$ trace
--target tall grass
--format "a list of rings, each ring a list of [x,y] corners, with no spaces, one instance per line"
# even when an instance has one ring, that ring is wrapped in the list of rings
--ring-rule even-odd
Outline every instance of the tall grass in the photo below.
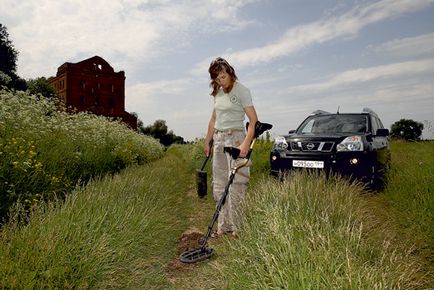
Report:
[[[422,286],[415,279],[418,266],[408,253],[399,251],[388,238],[378,239],[378,233],[388,230],[387,224],[377,222],[364,198],[363,188],[359,185],[350,183],[337,177],[327,179],[322,176],[299,173],[290,176],[282,183],[268,179],[263,180],[250,192],[246,203],[245,222],[239,239],[229,241],[228,245],[219,251],[226,251],[217,267],[228,282],[219,281],[220,285],[225,285],[229,289],[414,289]]]
[[[208,241],[215,252],[213,259],[173,273],[166,267],[170,259],[175,257],[176,242],[183,231],[192,226],[204,231],[213,213],[215,203],[210,194],[204,199],[198,199],[194,190],[194,170],[203,161],[202,144],[171,146],[163,159],[145,166],[133,166],[116,175],[97,180],[67,196],[65,202],[36,206],[27,224],[19,224],[16,214],[0,233],[0,288],[15,289],[56,289],[60,288],[115,289],[226,289],[432,289],[434,272],[430,270],[431,231],[433,227],[431,193],[432,158],[426,154],[432,143],[392,143],[392,169],[386,191],[375,196],[365,192],[362,185],[334,176],[327,179],[323,176],[299,172],[289,175],[282,183],[268,176],[269,141],[258,142],[254,149],[252,177],[245,204],[243,228],[238,239],[224,238]]]
[[[17,201],[25,202],[28,206],[33,205],[40,200],[61,196],[72,189],[78,181],[86,181],[95,176],[116,172],[125,167],[132,164],[142,164],[160,158],[163,152],[161,145],[154,139],[137,133],[129,129],[121,122],[85,113],[71,114],[61,111],[54,101],[41,97],[29,95],[23,92],[12,92],[1,90],[0,96],[0,219],[5,216],[10,206]]]
[[[192,184],[192,179],[184,161],[171,154],[154,164],[138,167],[130,167],[118,175],[91,182],[89,185],[70,194],[62,204],[54,203],[38,207],[31,216],[27,225],[21,225],[13,218],[0,233],[0,289],[167,289],[172,284],[167,280],[166,266],[170,258],[174,255],[175,243],[188,221],[187,216],[191,211],[188,202],[181,197]]]
[[[433,189],[431,185],[426,185],[428,170],[411,169],[416,163],[404,164],[396,143],[392,143],[393,168],[389,181],[389,187],[385,192],[374,195],[365,191],[361,184],[353,183],[335,176],[327,179],[323,176],[298,173],[291,175],[282,183],[268,177],[270,142],[262,141],[256,144],[252,155],[253,163],[252,177],[246,202],[244,226],[238,239],[223,238],[223,242],[211,240],[210,244],[215,250],[214,260],[199,265],[197,272],[180,275],[177,289],[205,289],[212,287],[216,289],[431,289],[434,281],[432,268],[424,262],[415,250],[413,240],[400,235],[402,215],[398,216],[392,213],[401,211],[392,207],[394,202],[380,202],[388,197],[387,190],[409,192],[418,187],[403,188],[398,184],[402,177],[392,175],[398,172],[412,176],[413,183],[426,182],[420,187]],[[432,205],[428,191],[421,191],[421,199],[428,203],[420,208],[423,212]],[[413,221],[422,224],[418,226],[427,229],[432,227],[434,222],[421,218]],[[417,159],[426,154],[426,147],[422,147],[414,150],[413,159]],[[399,170],[401,166],[408,166],[408,172]],[[424,233],[420,240],[430,243]],[[416,143],[411,146],[426,146],[421,143]],[[414,228],[410,227],[407,234],[411,234]],[[423,163],[432,164],[428,158]]]
[[[255,143],[253,149],[251,157],[252,163],[251,174],[253,181],[263,174],[268,175],[270,170],[270,159],[269,159],[271,148],[272,150],[273,143],[268,140],[262,138],[258,138]]]
[[[383,194],[378,197],[379,201],[387,205],[395,221],[400,225],[399,230],[399,234],[406,240],[413,244],[415,252],[418,252],[425,257],[430,268],[434,271],[434,153],[434,142],[410,142],[396,141],[392,143],[392,163],[388,186]]]

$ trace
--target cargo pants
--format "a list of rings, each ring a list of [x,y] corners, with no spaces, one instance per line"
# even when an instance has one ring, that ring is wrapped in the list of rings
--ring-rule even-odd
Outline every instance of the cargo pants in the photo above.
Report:
[[[218,202],[223,194],[224,194],[225,188],[229,180],[230,173],[232,167],[237,161],[232,159],[230,155],[224,152],[224,146],[238,147],[243,141],[245,137],[245,132],[241,129],[237,130],[230,130],[220,131],[216,130],[213,137],[214,141],[213,158],[213,177],[212,182],[214,199]],[[240,228],[242,216],[242,202],[245,196],[247,186],[250,176],[250,169],[251,161],[246,166],[239,169],[229,189],[229,193],[226,198],[226,200],[219,214],[218,221],[218,228],[219,232],[237,232]]]

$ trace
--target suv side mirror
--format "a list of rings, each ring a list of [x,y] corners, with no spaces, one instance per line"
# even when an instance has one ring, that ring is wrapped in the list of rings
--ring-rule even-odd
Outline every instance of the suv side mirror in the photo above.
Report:
[[[288,134],[294,134],[296,130],[290,130],[289,129]]]
[[[389,136],[389,130],[387,129],[377,129],[376,135],[379,136],[384,137]]]

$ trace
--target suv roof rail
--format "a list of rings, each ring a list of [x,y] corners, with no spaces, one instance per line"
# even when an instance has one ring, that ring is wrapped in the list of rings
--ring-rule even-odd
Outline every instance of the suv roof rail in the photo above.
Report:
[[[372,109],[365,107],[362,109],[362,113],[369,113],[377,117],[378,119],[378,116]]]
[[[326,111],[320,110],[316,110],[312,112],[311,115],[328,114],[329,114],[331,113]]]

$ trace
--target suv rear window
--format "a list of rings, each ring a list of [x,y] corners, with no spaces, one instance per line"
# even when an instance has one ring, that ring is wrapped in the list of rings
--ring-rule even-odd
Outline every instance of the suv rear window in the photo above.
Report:
[[[362,133],[367,131],[367,127],[368,121],[366,115],[351,115],[337,114],[335,115],[321,115],[313,116],[305,120],[297,130],[298,133],[307,134],[313,134],[336,133]]]

